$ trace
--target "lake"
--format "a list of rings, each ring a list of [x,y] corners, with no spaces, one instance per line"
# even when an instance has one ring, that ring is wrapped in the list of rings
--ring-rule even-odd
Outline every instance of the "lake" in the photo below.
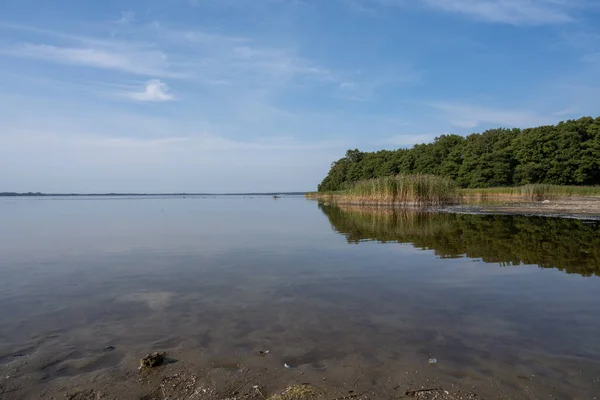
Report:
[[[411,390],[434,388],[476,394],[483,399],[592,399],[600,393],[600,222],[571,219],[338,208],[292,195],[276,200],[268,196],[159,196],[151,197],[81,197],[1,198],[0,206],[0,399],[68,398],[149,398],[173,371],[198,371],[193,384],[216,385],[221,397],[257,384],[266,395],[295,382],[317,384],[336,398],[359,395],[374,398],[397,398]],[[140,380],[139,360],[146,352],[165,350],[174,362]]]

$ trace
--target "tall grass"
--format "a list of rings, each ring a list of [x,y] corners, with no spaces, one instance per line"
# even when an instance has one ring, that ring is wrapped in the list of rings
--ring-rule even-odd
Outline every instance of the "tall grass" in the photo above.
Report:
[[[530,200],[539,200],[554,199],[559,197],[582,196],[600,196],[600,187],[596,186],[567,186],[544,184],[529,184],[524,186],[512,187],[503,187],[472,189],[460,189],[459,192],[464,198],[483,198],[506,197],[515,197]]]
[[[349,184],[342,190],[333,192],[320,193],[306,193],[307,197],[337,202],[341,204],[370,205],[426,205],[431,206],[482,201],[494,201],[513,200],[534,201],[551,200],[563,197],[600,197],[600,186],[565,186],[545,184],[530,184],[522,186],[466,189],[458,189],[456,185],[452,180],[432,175],[400,175],[360,181]]]
[[[391,177],[385,177],[355,182],[344,190],[334,194],[335,201],[354,204],[368,205],[389,204],[418,205],[441,205],[453,202],[457,195],[457,188],[454,182],[448,179],[431,175],[399,175]]]

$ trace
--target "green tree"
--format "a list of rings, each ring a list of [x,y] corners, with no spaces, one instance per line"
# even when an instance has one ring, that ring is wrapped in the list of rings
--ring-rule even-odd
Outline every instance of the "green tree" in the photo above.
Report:
[[[429,144],[419,144],[410,149],[384,150],[375,152],[363,152],[357,149],[348,150],[343,158],[333,163],[329,172],[318,187],[320,191],[339,190],[359,180],[392,176],[402,173],[409,174],[418,173],[439,175],[453,179],[461,186],[475,188],[543,183],[566,185],[600,185],[600,118],[585,117],[580,119],[562,122],[554,126],[543,126],[521,130],[501,128],[469,135],[465,138],[458,135],[442,135]]]

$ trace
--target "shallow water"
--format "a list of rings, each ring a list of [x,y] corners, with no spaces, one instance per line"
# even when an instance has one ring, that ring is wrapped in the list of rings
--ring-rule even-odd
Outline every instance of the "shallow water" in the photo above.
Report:
[[[457,384],[492,398],[566,398],[589,399],[600,393],[600,227],[598,222],[513,216],[469,215],[382,211],[327,207],[300,197],[214,197],[112,198],[0,198],[0,362],[2,369],[0,398],[23,398],[43,391],[46,384],[110,371],[111,377],[135,368],[138,356],[151,350],[174,349],[200,354],[214,365],[268,349],[271,362],[282,367],[277,376],[283,380],[296,369],[334,378],[350,367],[362,384],[383,387],[408,379],[418,383],[428,378],[445,387]]]

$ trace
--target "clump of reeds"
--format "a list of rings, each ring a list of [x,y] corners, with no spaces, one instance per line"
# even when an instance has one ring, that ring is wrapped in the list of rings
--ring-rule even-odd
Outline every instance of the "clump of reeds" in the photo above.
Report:
[[[519,188],[522,196],[532,200],[538,200],[547,199],[555,197],[555,193],[552,190],[552,186],[548,184],[527,184]]]
[[[468,198],[493,198],[512,197],[530,200],[548,200],[555,199],[559,197],[578,196],[600,196],[600,187],[588,186],[566,186],[546,184],[527,184],[527,185],[512,187],[502,187],[471,189],[461,189],[460,194]]]
[[[345,202],[359,204],[393,204],[416,205],[441,205],[453,202],[456,197],[456,193],[457,189],[455,184],[452,180],[432,175],[402,175],[378,178],[356,182],[340,193],[338,199]]]

